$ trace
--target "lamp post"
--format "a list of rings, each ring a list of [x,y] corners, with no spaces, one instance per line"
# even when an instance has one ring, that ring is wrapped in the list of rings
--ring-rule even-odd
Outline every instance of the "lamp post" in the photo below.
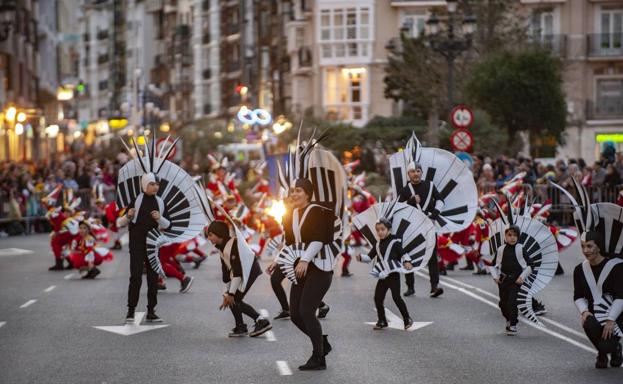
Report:
[[[454,62],[461,54],[472,46],[472,34],[474,33],[476,20],[474,16],[470,14],[466,14],[461,18],[457,17],[457,0],[447,0],[447,18],[443,20],[433,13],[426,23],[426,32],[429,37],[430,45],[433,50],[441,55],[446,59],[448,67],[448,79],[447,83],[448,105],[448,111],[453,108],[454,68]],[[445,23],[445,34],[440,30],[441,22]]]

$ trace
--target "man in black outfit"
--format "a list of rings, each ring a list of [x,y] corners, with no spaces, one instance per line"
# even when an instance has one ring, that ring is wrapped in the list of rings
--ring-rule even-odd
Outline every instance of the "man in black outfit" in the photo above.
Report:
[[[598,351],[595,367],[599,369],[608,368],[608,354],[610,354],[610,366],[619,368],[623,363],[623,358],[620,335],[615,331],[623,329],[623,259],[608,259],[601,255],[600,251],[603,247],[603,234],[593,231],[582,234],[581,243],[582,252],[586,260],[574,268],[574,301],[580,315],[584,331],[590,340]],[[603,310],[603,298],[606,294],[611,298],[612,303],[606,314],[606,320],[602,324],[595,316],[597,308]]]
[[[433,221],[437,218],[443,205],[443,200],[439,192],[432,182],[422,179],[423,172],[420,163],[412,162],[407,165],[407,173],[409,178],[409,182],[400,192],[398,196],[398,201],[406,203],[419,209],[427,215]],[[434,298],[444,293],[443,289],[438,287],[439,281],[439,271],[437,251],[437,246],[435,242],[433,253],[428,263],[428,267],[431,287],[430,296]],[[414,274],[405,274],[405,280],[408,288],[403,296],[410,296],[415,294],[414,285]]]
[[[156,228],[167,229],[170,224],[164,204],[161,198],[157,196],[159,185],[153,173],[146,173],[141,178],[142,193],[129,205],[126,216],[120,218],[121,227],[129,223],[130,276],[128,295],[128,311],[126,317],[126,323],[134,322],[135,309],[138,303],[144,266],[147,270],[147,279],[148,289],[147,296],[148,300],[146,322],[163,322],[155,313],[155,308],[157,304],[158,274],[152,268],[147,257],[147,245],[146,241],[148,232]]]

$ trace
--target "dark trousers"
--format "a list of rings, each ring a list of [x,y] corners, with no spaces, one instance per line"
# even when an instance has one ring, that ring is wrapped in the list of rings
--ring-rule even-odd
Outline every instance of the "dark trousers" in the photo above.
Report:
[[[520,286],[515,283],[517,276],[507,276],[499,283],[499,306],[504,317],[513,326],[518,323],[518,317],[517,298]]]
[[[148,312],[153,312],[157,303],[157,295],[158,275],[152,268],[147,258],[147,252],[145,248],[130,248],[130,275],[128,293],[128,309],[135,309],[138,303],[142,280],[144,265],[147,270],[147,280],[148,290],[147,294],[148,304],[147,306]]]
[[[392,297],[402,316],[405,321],[410,317],[405,303],[400,294],[400,273],[391,273],[384,279],[379,279],[375,288],[374,299],[379,321],[383,322],[387,322],[385,314],[384,301],[388,290],[391,290]]]
[[[256,321],[260,315],[254,308],[245,302],[243,300],[246,295],[249,291],[257,276],[251,275],[250,279],[245,288],[245,292],[237,291],[234,296],[234,305],[230,308],[235,320],[236,326],[240,326],[244,325],[242,314],[244,314]]]
[[[431,292],[435,290],[438,286],[439,282],[439,266],[437,252],[437,245],[435,244],[432,255],[427,264],[429,272],[429,276],[431,288]],[[405,275],[405,281],[408,289],[414,290],[414,273],[410,273]]]
[[[302,279],[298,278],[298,283],[292,285],[290,293],[290,316],[293,323],[304,333],[310,338],[313,346],[313,352],[319,356],[323,356],[323,346],[322,327],[316,315],[316,311],[320,305],[332,282],[333,272],[326,272],[319,269],[310,261],[307,269],[306,274]]]
[[[283,311],[289,311],[289,306],[287,297],[284,289],[282,285],[282,281],[286,278],[281,270],[278,266],[271,276],[271,285],[274,292],[281,306]],[[326,305],[322,300],[320,303],[320,307],[324,307]]]
[[[583,328],[587,336],[600,354],[612,353],[616,352],[617,346],[620,342],[620,338],[616,336],[613,336],[605,340],[602,337],[603,327],[594,316],[589,316],[583,325]],[[623,316],[621,316],[616,320],[619,327],[623,326]]]
[[[278,266],[271,276],[271,285],[274,292],[281,306],[283,311],[289,311],[289,306],[286,294],[284,289],[282,285],[282,281],[286,278],[281,270]]]

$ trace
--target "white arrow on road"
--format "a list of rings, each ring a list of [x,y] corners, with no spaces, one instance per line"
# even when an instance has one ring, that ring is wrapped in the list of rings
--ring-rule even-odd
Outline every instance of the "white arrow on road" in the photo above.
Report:
[[[388,322],[388,327],[401,330],[404,330],[404,323],[403,319],[399,317],[389,310],[385,308],[386,317]],[[433,324],[433,322],[414,322],[413,324],[407,331],[411,332],[416,330],[427,326]],[[365,324],[371,325],[375,325],[377,322],[365,322]]]
[[[144,332],[162,328],[170,326],[169,324],[159,325],[140,325],[141,322],[146,312],[136,312],[135,317],[134,323],[128,324],[121,326],[94,326],[94,328],[114,333],[125,336],[128,336]]]

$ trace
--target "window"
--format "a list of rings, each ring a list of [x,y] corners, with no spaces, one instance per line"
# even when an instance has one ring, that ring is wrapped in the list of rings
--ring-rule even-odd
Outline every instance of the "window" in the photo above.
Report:
[[[554,33],[554,13],[552,9],[538,9],[533,12],[531,20],[531,30],[533,35],[541,38],[553,35]]]
[[[371,52],[372,37],[371,12],[371,8],[367,7],[351,7],[347,8],[322,9],[320,12],[319,23],[319,38],[321,46],[321,59],[342,59],[367,57]]]
[[[622,47],[623,27],[623,8],[606,8],[604,7],[601,12],[600,17],[600,35],[601,33],[600,44],[602,49],[619,49]]]
[[[417,12],[406,12],[403,16],[401,20],[401,28],[406,29],[406,34],[411,37],[416,38],[420,36],[423,32],[425,28],[428,17],[427,13],[423,11]]]
[[[365,67],[355,68],[334,68],[325,68],[323,79],[323,102],[326,118],[336,121],[365,121],[367,118],[368,99],[367,92],[367,71]]]

